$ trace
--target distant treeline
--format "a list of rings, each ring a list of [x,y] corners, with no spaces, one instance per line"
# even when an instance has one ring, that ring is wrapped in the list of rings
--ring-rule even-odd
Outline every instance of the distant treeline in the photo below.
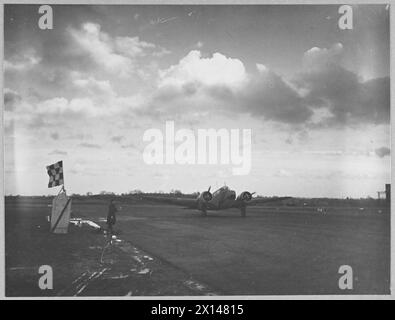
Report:
[[[311,207],[365,207],[363,208],[382,206],[389,206],[389,201],[382,199],[375,199],[370,197],[366,198],[345,198],[341,199],[331,198],[304,198],[292,197],[289,199],[283,200],[276,202],[271,202],[265,205],[270,206]],[[110,201],[111,198],[122,202],[150,202],[143,197],[148,196],[152,197],[187,198],[196,198],[199,194],[199,192],[185,194],[177,190],[168,193],[160,192],[154,192],[148,193],[137,190],[131,191],[133,192],[118,194],[104,191],[97,194],[88,193],[84,195],[78,194],[71,194],[71,197],[75,200],[79,200],[83,201],[90,200],[95,200]],[[9,195],[4,198],[9,200],[24,199],[43,199],[53,198],[55,195],[39,196],[29,196]],[[258,196],[257,199],[271,199],[276,198],[276,196],[268,197]]]

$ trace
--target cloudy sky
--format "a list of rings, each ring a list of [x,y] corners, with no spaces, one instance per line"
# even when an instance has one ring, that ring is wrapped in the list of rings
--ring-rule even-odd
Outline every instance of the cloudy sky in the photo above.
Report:
[[[38,5],[5,5],[5,72],[4,96],[5,116],[5,194],[54,194],[56,190],[47,188],[46,165],[63,159],[65,170],[65,186],[69,193],[99,192],[105,190],[119,193],[137,189],[152,191],[178,189],[191,192],[226,184],[239,192],[249,190],[264,195],[355,197],[375,196],[390,180],[390,148],[389,10],[385,5],[353,6],[354,30],[339,30],[337,6],[54,6],[54,27],[51,31],[38,29]],[[252,129],[252,168],[247,176],[233,176],[231,165],[149,165],[144,163],[142,153],[147,144],[142,138],[145,130],[152,128],[164,130],[165,120],[173,120],[177,129],[225,128]]]

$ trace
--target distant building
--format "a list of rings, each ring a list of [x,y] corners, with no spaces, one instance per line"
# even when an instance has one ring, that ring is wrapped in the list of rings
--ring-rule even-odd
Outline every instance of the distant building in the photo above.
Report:
[[[385,184],[385,191],[378,191],[378,199],[385,199],[385,202],[387,206],[390,206],[391,194],[391,184]]]

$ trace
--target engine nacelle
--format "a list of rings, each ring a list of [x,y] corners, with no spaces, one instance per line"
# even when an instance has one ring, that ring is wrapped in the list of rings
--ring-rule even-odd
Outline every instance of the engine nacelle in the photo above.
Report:
[[[208,202],[212,200],[212,195],[210,191],[205,191],[201,193],[199,197],[199,201],[201,201]]]
[[[252,194],[250,192],[246,191],[242,192],[237,198],[237,200],[245,202],[247,202],[251,201],[252,197]]]

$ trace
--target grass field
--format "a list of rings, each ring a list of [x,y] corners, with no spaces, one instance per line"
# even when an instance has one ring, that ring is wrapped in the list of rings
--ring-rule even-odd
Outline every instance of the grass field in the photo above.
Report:
[[[222,295],[344,294],[388,294],[390,277],[390,215],[375,208],[364,212],[357,208],[328,208],[326,215],[304,208],[278,208],[250,207],[246,218],[241,218],[238,210],[211,212],[205,218],[195,211],[167,205],[137,203],[121,203],[116,229],[124,244],[114,255],[112,264],[104,271],[105,279],[97,280],[84,290],[83,295],[188,295],[207,294],[211,292]],[[100,249],[106,244],[103,235],[90,229],[71,227],[68,235],[48,235],[49,198],[38,200],[23,199],[6,201],[6,293],[13,296],[40,295],[56,295],[87,270],[104,270],[100,260]],[[107,202],[95,199],[73,201],[73,216],[88,218],[103,226],[107,210]],[[52,292],[37,290],[37,267],[43,264],[54,265],[54,281],[59,289]],[[150,268],[150,276],[145,277],[136,273],[126,272],[137,268],[130,245],[153,259],[144,265]],[[342,264],[352,266],[354,283],[353,290],[341,291],[337,285],[341,275],[337,272]],[[109,276],[116,271],[126,277]],[[205,288],[197,291],[192,283]],[[126,243],[130,250],[124,250]]]

